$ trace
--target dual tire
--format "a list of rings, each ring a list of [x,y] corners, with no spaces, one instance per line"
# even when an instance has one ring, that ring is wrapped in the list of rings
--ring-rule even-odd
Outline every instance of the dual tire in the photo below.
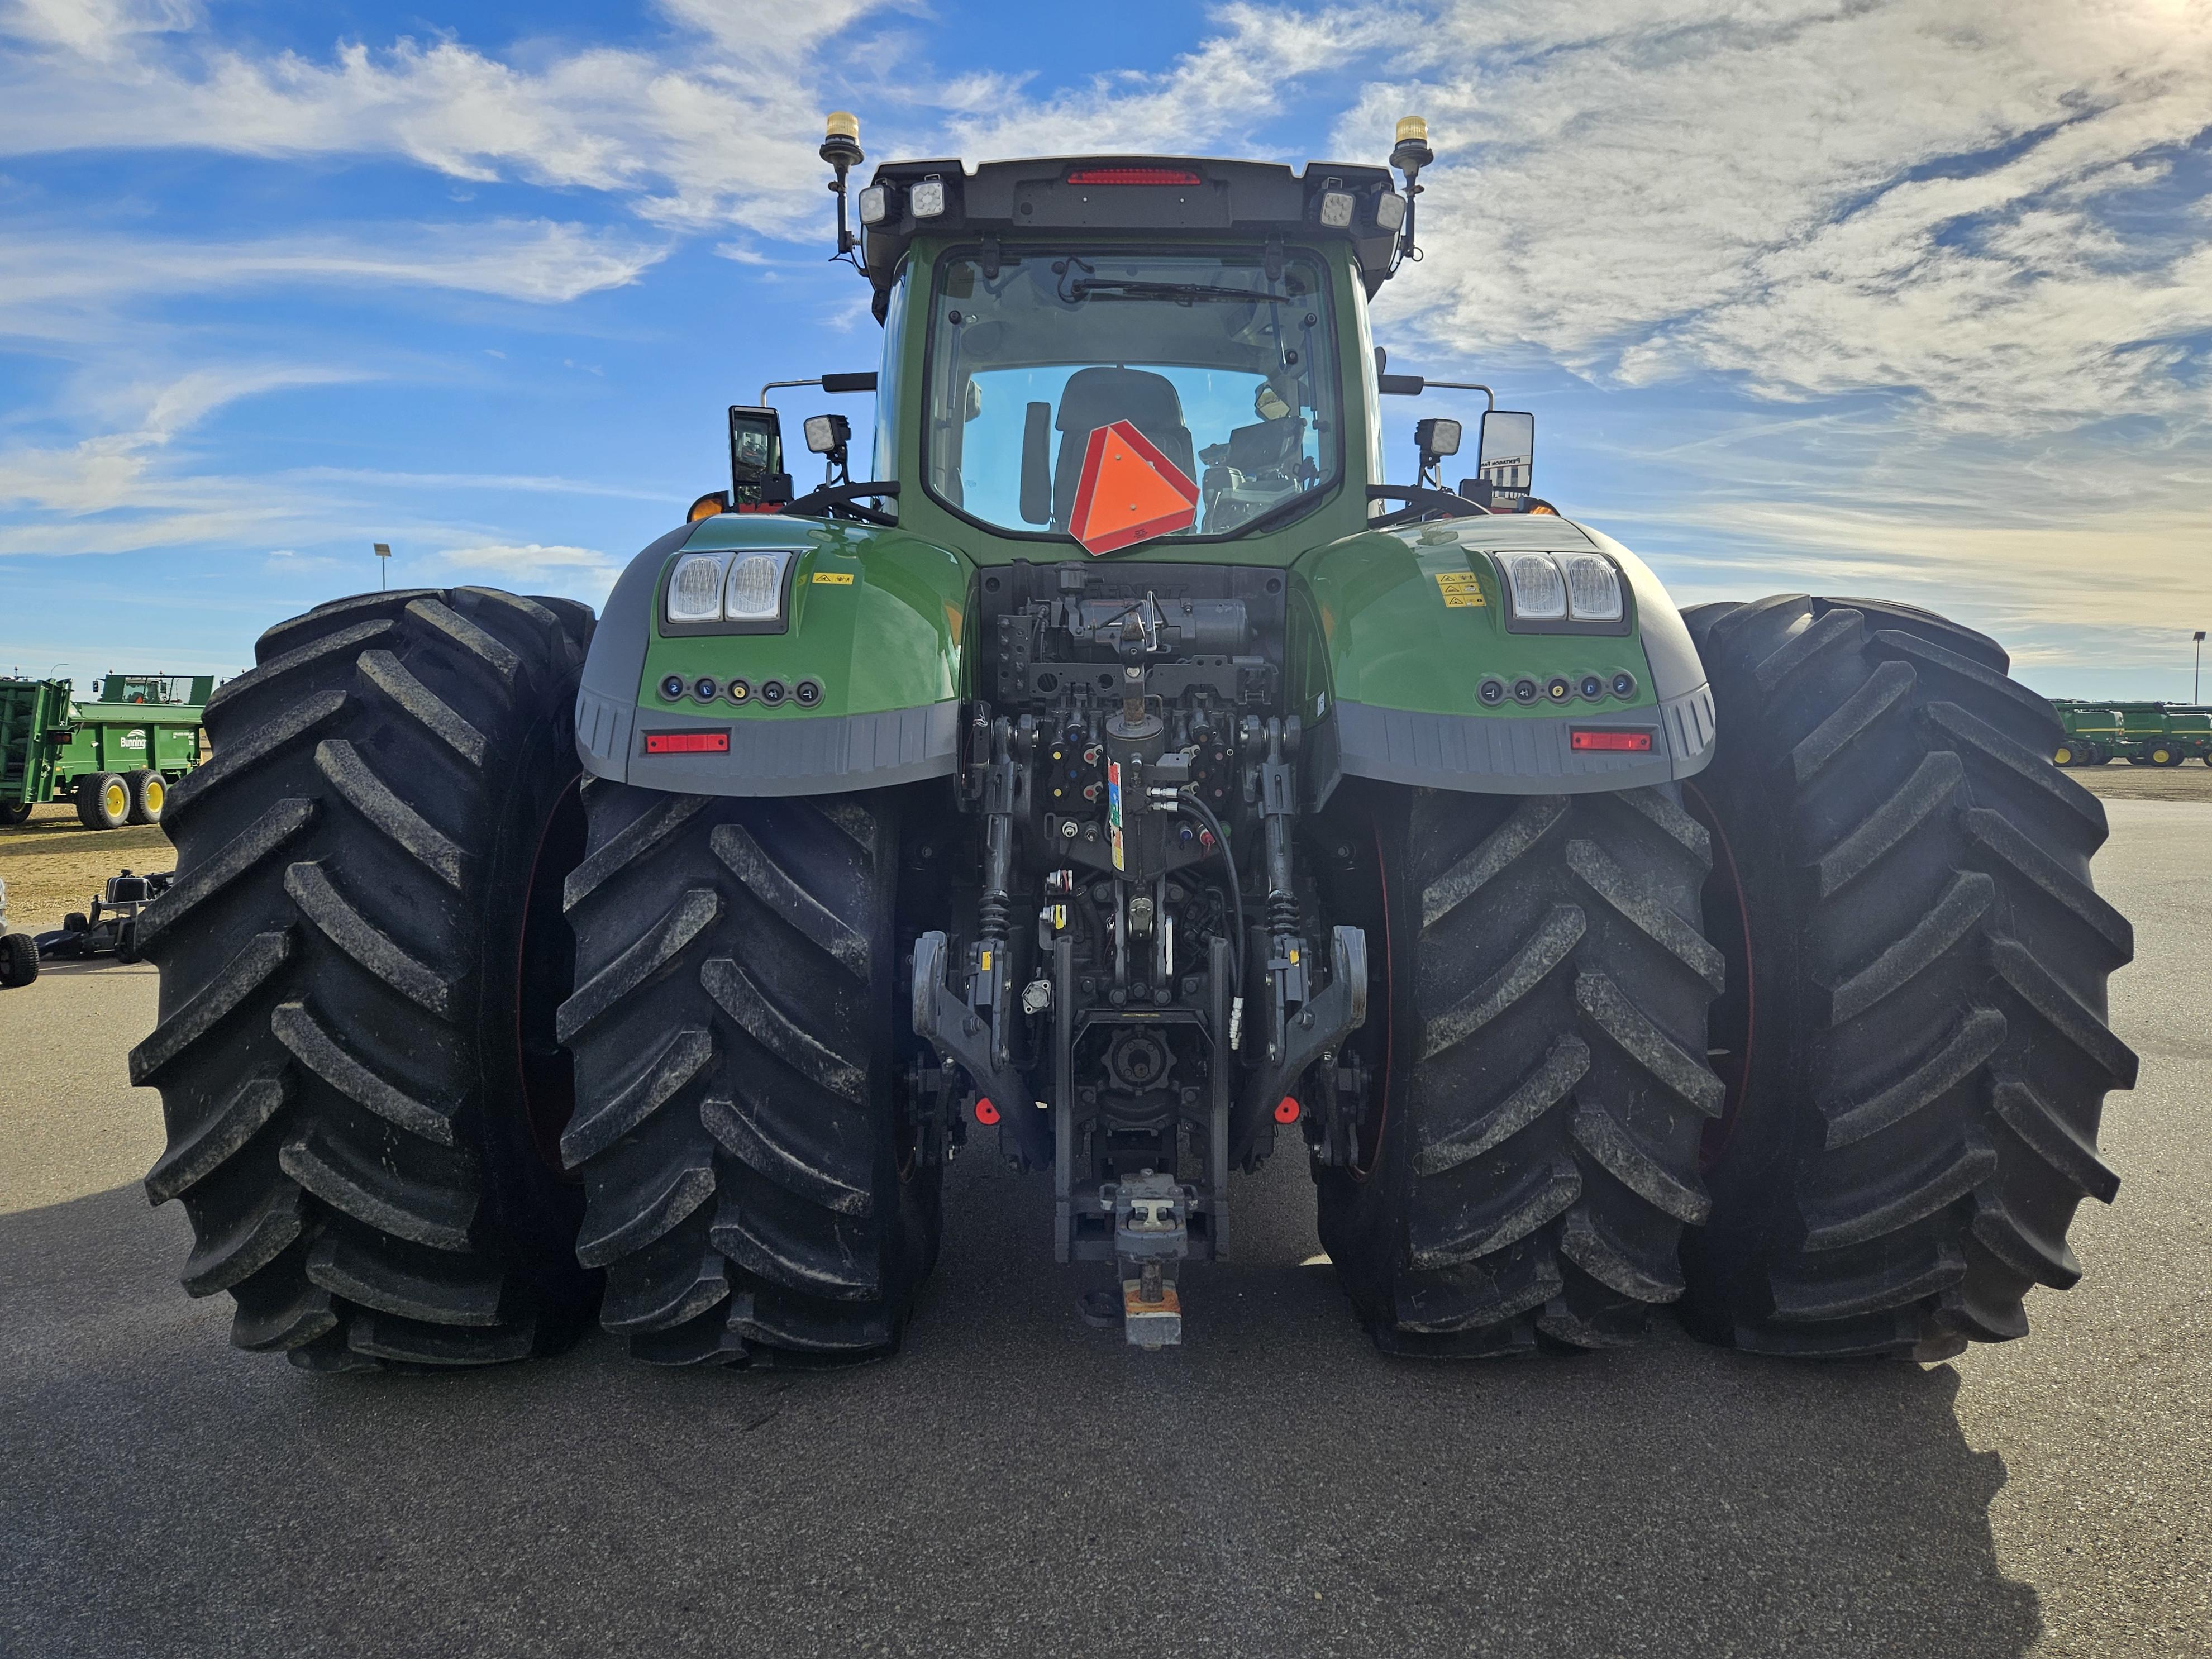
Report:
[[[1701,1134],[1723,1108],[1723,1086],[1705,1061],[1705,1009],[1722,986],[1723,958],[1698,932],[1698,895],[1709,860],[1708,838],[1670,787],[1577,796],[1490,797],[1413,789],[1374,794],[1374,810],[1327,826],[1322,840],[1340,848],[1336,906],[1366,922],[1372,958],[1384,964],[1367,1025],[1351,1042],[1375,1083],[1358,1164],[1320,1172],[1322,1239],[1359,1316],[1379,1346],[1395,1354],[1447,1358],[1620,1346],[1642,1335],[1653,1310],[1682,1295],[1679,1242],[1710,1207],[1696,1171]]]
[[[1710,769],[1675,789],[1509,801],[1412,792],[1374,815],[1373,840],[1384,876],[1363,901],[1389,969],[1384,1020],[1353,1039],[1379,1091],[1363,1167],[1320,1171],[1322,1238],[1355,1306],[1384,1349],[1410,1354],[1480,1354],[1631,1340],[1663,1302],[1706,1340],[1781,1355],[1936,1357],[2025,1334],[2029,1291],[2069,1288],[2081,1275],[2066,1235],[2081,1200],[2111,1200],[2118,1183],[2094,1149],[2105,1092],[2134,1083],[2136,1060],[2108,1028],[2106,981],[2133,952],[2130,927],[2093,889],[2088,864],[2107,833],[2103,806],[2050,761],[2063,734],[2050,704],[2011,680],[2003,651],[1983,635],[1906,606],[1789,596],[1687,613],[1714,689],[1720,740]],[[1340,822],[1322,836],[1345,866],[1359,836]]]
[[[938,1249],[942,1196],[908,1115],[901,990],[915,933],[900,792],[787,800],[675,796],[579,778],[568,716],[591,624],[582,607],[468,589],[343,600],[275,629],[206,712],[216,752],[169,800],[178,880],[141,918],[140,945],[162,968],[161,1024],[133,1055],[134,1078],[161,1088],[171,1139],[147,1190],[183,1202],[195,1230],[186,1288],[234,1297],[234,1340],[316,1367],[491,1363],[560,1346],[598,1310],[641,1358],[675,1364],[845,1361],[890,1352]],[[2080,1276],[2064,1238],[2075,1205],[2116,1186],[2094,1151],[2101,1097],[2135,1072],[2105,1021],[2104,979],[2131,951],[2128,928],[2088,883],[2103,811],[2051,764],[2057,722],[1983,636],[1903,608],[1792,597],[1689,612],[1720,704],[1721,750],[1691,785],[1569,797],[1491,798],[1392,787],[1341,793],[1313,848],[1332,911],[1365,927],[1384,981],[1352,1049],[1376,1085],[1356,1164],[1320,1172],[1322,1239],[1366,1327],[1390,1352],[1450,1358],[1632,1342],[1667,1304],[1709,1340],[1794,1355],[1935,1354],[2025,1330],[2024,1293]]]
[[[89,830],[112,830],[127,824],[149,825],[161,822],[170,786],[161,772],[143,769],[125,773],[92,773],[79,777],[71,795],[81,824]]]
[[[161,1090],[169,1146],[145,1182],[154,1202],[181,1201],[194,1229],[185,1289],[234,1297],[233,1342],[317,1370],[469,1365],[517,1359],[570,1342],[595,1310],[646,1358],[739,1364],[769,1353],[845,1359],[888,1350],[937,1247],[937,1170],[916,1168],[899,1085],[898,799],[886,795],[799,803],[669,796],[580,780],[570,714],[592,623],[584,606],[468,589],[370,595],[322,607],[263,635],[256,669],[222,687],[205,713],[216,751],[167,804],[178,878],[138,920],[137,946],[162,969],[159,1024],[132,1054],[133,1080]]]
[[[643,1359],[676,1364],[851,1360],[890,1352],[939,1247],[939,1169],[919,1160],[903,1094],[902,998],[912,930],[899,927],[902,797],[893,791],[793,800],[672,795],[595,780],[586,787],[590,850],[568,878],[565,903],[579,944],[574,989],[559,1012],[559,1037],[574,1052],[581,1109],[561,1139],[561,1155],[588,1193],[576,1254],[607,1275],[601,1322]]]
[[[223,686],[205,710],[216,753],[169,797],[164,825],[179,852],[176,881],[138,917],[137,945],[161,969],[158,1024],[131,1055],[132,1080],[160,1088],[169,1144],[144,1183],[153,1202],[180,1201],[195,1237],[182,1280],[193,1296],[231,1295],[234,1343],[316,1370],[475,1364],[558,1348],[586,1322],[599,1285],[571,1249],[584,1199],[552,1152],[573,1098],[551,1017],[572,948],[558,923],[560,878],[582,851],[571,708],[592,621],[571,602],[463,589],[375,594],[320,607],[263,635],[253,670]]]
[[[2105,1092],[2133,1085],[2137,1062],[2108,1028],[2106,981],[2133,952],[2130,925],[2094,891],[2089,860],[2108,833],[2102,805],[2049,761],[2063,732],[2049,703],[2010,679],[2006,653],[1988,638],[1918,610],[1866,601],[1784,596],[1686,613],[1714,687],[1722,738],[1711,768],[1684,787],[1686,805],[1713,833],[1717,869],[1705,892],[1705,933],[1727,956],[1727,992],[1714,1010],[1710,1041],[1728,1085],[1726,1109],[1703,1148],[1711,1218],[1685,1239],[1685,1322],[1706,1340],[1769,1352],[1812,1356],[1940,1355],[2026,1333],[2025,1295],[2035,1286],[2069,1289],[2082,1272],[2065,1238],[2081,1200],[2112,1200],[2118,1182],[2094,1150]]]

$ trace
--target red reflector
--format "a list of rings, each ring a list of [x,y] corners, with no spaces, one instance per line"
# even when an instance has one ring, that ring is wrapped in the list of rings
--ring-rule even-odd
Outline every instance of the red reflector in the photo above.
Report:
[[[1295,1122],[1298,1119],[1301,1110],[1299,1103],[1293,1097],[1285,1097],[1273,1109],[1273,1117],[1278,1123],[1287,1125]]]
[[[726,731],[696,731],[667,732],[647,732],[645,736],[645,752],[649,754],[710,752],[726,753],[730,748],[730,733]]]
[[[1648,729],[1637,731],[1572,729],[1571,732],[1571,749],[1578,751],[1649,752],[1653,749],[1652,734]]]
[[[975,1109],[975,1114],[978,1122],[987,1126],[997,1124],[1000,1120],[1000,1113],[993,1102],[988,1097],[978,1098]]]
[[[1153,167],[1104,167],[1078,169],[1068,173],[1067,182],[1072,185],[1199,185],[1203,182],[1200,175],[1190,170]]]

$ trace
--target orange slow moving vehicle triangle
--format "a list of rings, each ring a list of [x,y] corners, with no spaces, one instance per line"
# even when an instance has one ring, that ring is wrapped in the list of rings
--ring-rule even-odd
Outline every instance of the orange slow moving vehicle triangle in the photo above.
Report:
[[[1195,521],[1200,488],[1128,421],[1118,420],[1091,431],[1071,514],[1071,533],[1093,556],[1115,551],[1151,538],[1188,528]]]

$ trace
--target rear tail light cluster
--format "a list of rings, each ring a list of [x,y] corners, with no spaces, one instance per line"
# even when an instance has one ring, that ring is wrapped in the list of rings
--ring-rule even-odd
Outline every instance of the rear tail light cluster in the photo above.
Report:
[[[1575,631],[1575,624],[1591,624],[1594,631],[1618,631],[1626,617],[1625,599],[1619,571],[1610,560],[1597,553],[1516,551],[1496,554],[1509,599],[1512,621],[1517,623],[1566,624],[1565,631]]]
[[[730,622],[781,625],[787,598],[787,574],[795,556],[791,549],[755,550],[688,554],[678,558],[668,580],[664,612],[666,623],[681,627]]]

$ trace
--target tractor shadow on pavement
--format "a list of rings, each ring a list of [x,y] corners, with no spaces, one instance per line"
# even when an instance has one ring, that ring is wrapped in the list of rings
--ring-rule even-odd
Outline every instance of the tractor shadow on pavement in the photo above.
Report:
[[[900,1357],[848,1372],[752,1375],[651,1370],[597,1335],[556,1361],[450,1377],[315,1377],[227,1348],[228,1297],[192,1304],[174,1285],[187,1241],[181,1215],[149,1210],[135,1186],[0,1219],[0,1506],[12,1569],[0,1591],[0,1650],[45,1655],[243,1652],[528,1654],[1337,1652],[2018,1655],[2040,1631],[2037,1592],[2000,1571],[1988,1517],[2004,1468],[1965,1443],[1949,1367],[1796,1367],[1705,1349],[1670,1329],[1641,1350],[1572,1359],[1434,1367],[1381,1358],[1358,1330],[1313,1238],[1310,1186],[1293,1158],[1241,1184],[1235,1260],[1186,1276],[1187,1346],[1146,1356],[1077,1316],[1078,1273],[1045,1261],[1048,1195],[973,1148],[952,1171],[944,1261]]]

